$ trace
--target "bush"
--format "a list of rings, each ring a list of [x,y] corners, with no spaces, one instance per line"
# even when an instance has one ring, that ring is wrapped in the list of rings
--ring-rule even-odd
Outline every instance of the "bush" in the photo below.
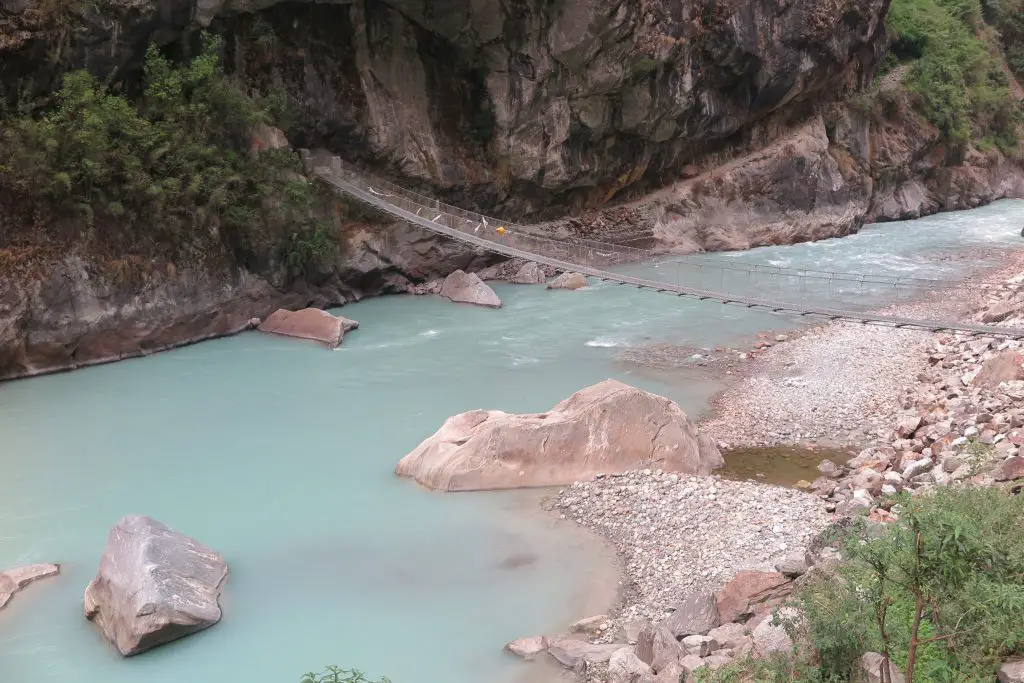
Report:
[[[314,189],[298,174],[299,162],[293,152],[252,155],[247,151],[254,126],[268,121],[268,112],[227,77],[221,65],[222,40],[209,34],[203,36],[201,53],[182,64],[172,63],[152,44],[147,51],[141,95],[134,101],[112,91],[84,70],[66,74],[54,107],[41,116],[7,116],[0,139],[0,186],[46,201],[65,215],[81,217],[87,227],[102,226],[105,231],[95,238],[121,248],[158,245],[194,248],[213,234],[243,262],[285,260],[295,273],[302,273],[331,251],[328,228],[313,217]],[[271,236],[275,226],[290,237],[282,241]]]
[[[906,79],[907,88],[918,99],[923,114],[954,144],[962,146],[973,140],[986,138],[1008,153],[1017,147],[1016,128],[1020,115],[998,58],[991,54],[989,45],[982,38],[983,8],[979,0],[893,0],[887,18],[887,24],[893,39],[892,50],[896,57],[911,63]],[[998,0],[1006,2],[1019,2],[1019,0]]]
[[[995,488],[947,490],[906,501],[899,520],[874,539],[855,534],[845,544],[847,560],[833,576],[809,584],[799,595],[822,681],[831,678],[848,680],[858,657],[866,651],[882,652],[907,671],[908,681],[991,681],[1001,660],[1024,651],[1024,497],[1010,496]]]
[[[356,670],[346,670],[333,666],[329,666],[321,673],[306,673],[299,682],[302,683],[390,683],[389,679],[382,677],[376,681],[372,681],[366,678],[363,672]]]

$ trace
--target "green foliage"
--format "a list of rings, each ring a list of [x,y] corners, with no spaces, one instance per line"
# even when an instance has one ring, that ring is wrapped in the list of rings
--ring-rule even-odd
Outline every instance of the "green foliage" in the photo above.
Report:
[[[1020,114],[999,61],[990,51],[990,46],[979,35],[984,24],[981,0],[893,0],[886,21],[894,39],[892,51],[895,56],[912,64],[905,80],[908,88],[918,99],[923,113],[954,144],[963,146],[972,140],[984,138],[1007,152],[1017,148],[1016,128]],[[1011,4],[1020,0],[1004,0]]]
[[[375,681],[366,678],[363,672],[356,670],[345,670],[335,666],[330,666],[320,673],[306,673],[299,682],[302,683],[390,683],[389,679],[383,677]]]
[[[991,681],[1000,660],[1024,651],[1024,498],[989,488],[946,491],[906,501],[899,521],[889,526],[886,533],[870,539],[853,532],[845,544],[848,561],[837,570],[836,576],[810,583],[799,596],[822,678],[848,680],[857,658],[866,650],[886,653],[905,670],[913,669],[911,679],[939,682]]]
[[[84,70],[67,74],[56,97],[56,106],[40,117],[16,116],[5,119],[0,144],[0,187],[8,186],[30,196],[42,197],[60,210],[81,216],[90,228],[100,222],[108,233],[97,236],[111,243],[136,245],[140,242],[180,245],[216,236],[231,249],[252,260],[274,260],[267,250],[285,249],[284,258],[294,273],[304,273],[331,252],[328,228],[314,219],[312,187],[297,173],[299,161],[291,152],[248,153],[253,128],[269,120],[267,111],[226,76],[221,65],[221,39],[204,34],[201,52],[183,64],[172,63],[152,44],[147,51],[143,89],[136,102],[111,91]],[[273,240],[267,229],[281,225],[289,239]]]
[[[792,658],[783,653],[773,653],[770,657],[764,658],[747,657],[738,659],[730,664],[715,671],[710,671],[705,668],[699,669],[695,673],[695,683],[836,683],[850,679],[829,679],[823,677],[821,671],[808,656],[799,656]]]

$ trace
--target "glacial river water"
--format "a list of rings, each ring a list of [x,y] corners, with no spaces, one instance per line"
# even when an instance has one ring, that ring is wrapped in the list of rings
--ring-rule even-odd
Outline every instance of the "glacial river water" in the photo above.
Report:
[[[522,678],[540,682],[546,675],[501,653],[502,643],[515,637],[557,630],[608,600],[608,557],[599,545],[536,510],[536,496],[519,493],[438,495],[392,476],[395,463],[453,413],[481,406],[516,411],[542,411],[582,387],[612,376],[674,398],[692,415],[700,415],[721,385],[715,378],[655,372],[620,361],[623,348],[654,343],[701,346],[747,343],[758,331],[787,329],[800,323],[786,317],[604,284],[576,292],[548,291],[542,286],[496,286],[505,307],[496,311],[456,305],[436,298],[390,297],[361,302],[342,311],[362,324],[337,351],[251,332],[142,359],[0,385],[0,567],[37,562],[62,562],[62,576],[31,587],[0,613],[0,682],[14,683],[296,683],[303,672],[332,663],[390,677],[397,683],[504,683]],[[148,514],[219,550],[230,564],[222,623],[210,630],[130,660],[116,656],[81,615],[82,591],[96,570],[109,527],[127,513]],[[700,258],[836,270],[953,278],[982,263],[950,257],[969,248],[1023,246],[1024,202],[1006,202],[973,211],[874,227],[840,240]],[[850,293],[854,305],[864,305],[883,292]],[[790,286],[754,281],[756,291]],[[638,268],[646,273],[673,266],[664,262]]]

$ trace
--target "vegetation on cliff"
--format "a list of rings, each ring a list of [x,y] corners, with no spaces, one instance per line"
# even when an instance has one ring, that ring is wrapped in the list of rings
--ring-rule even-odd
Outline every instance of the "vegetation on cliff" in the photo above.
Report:
[[[265,107],[226,76],[221,64],[221,39],[205,34],[198,55],[176,64],[151,44],[146,55],[144,77],[133,94],[131,85],[116,89],[80,69],[67,74],[51,108],[39,115],[25,112],[6,112],[0,137],[0,190],[8,201],[32,212],[39,237],[53,239],[54,225],[80,225],[82,236],[96,248],[119,253],[162,254],[176,261],[191,255],[201,259],[226,249],[233,262],[257,269],[280,262],[299,274],[332,250],[327,226],[316,218],[314,189],[298,172],[298,157],[289,150],[248,151],[253,128],[269,121]]]
[[[1024,45],[1013,32],[1024,27],[1020,0],[893,0],[886,20],[893,40],[889,60],[890,67],[902,62],[908,68],[903,78],[907,88],[916,99],[923,113],[952,143],[962,146],[974,140],[982,146],[998,146],[1004,153],[1016,154],[1019,144],[1018,127],[1021,117],[1020,105],[1012,94],[1005,66],[1006,58],[1012,64],[1024,57]],[[1006,48],[1005,60],[1000,45],[999,30],[1003,31]]]
[[[804,617],[786,625],[798,647],[792,658],[742,663],[700,678],[701,682],[756,681],[847,681],[855,678],[854,670],[861,655],[870,651],[884,653],[906,673],[906,680],[940,683],[991,681],[1001,661],[1024,653],[1024,496],[1011,496],[996,488],[968,488],[956,490],[943,489],[924,497],[904,500],[898,523],[867,528],[862,521],[841,534],[845,561],[832,573],[809,580],[798,599]]]

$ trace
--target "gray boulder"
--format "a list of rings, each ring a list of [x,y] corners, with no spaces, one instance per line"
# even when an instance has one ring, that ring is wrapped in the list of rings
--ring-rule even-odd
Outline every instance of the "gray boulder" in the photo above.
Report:
[[[887,665],[889,677],[889,683],[904,683],[904,676],[897,666],[890,661],[886,662],[884,656],[878,653],[868,652],[863,655],[859,662],[859,667],[862,673],[866,683],[883,683],[883,677],[884,667]]]
[[[682,647],[670,631],[665,625],[657,625],[648,624],[641,631],[638,637],[636,647],[636,654],[643,662],[651,666],[655,672],[659,672],[671,663],[676,662],[685,654]]]
[[[648,680],[652,677],[652,671],[650,666],[638,658],[631,647],[625,647],[619,646],[620,649],[616,650],[608,660],[608,683],[641,683]]]
[[[467,273],[461,270],[457,270],[445,278],[439,295],[457,303],[466,303],[499,309],[503,304],[494,291],[474,273]]]
[[[219,598],[229,568],[218,553],[150,518],[142,516],[129,516],[121,520],[111,531],[102,557],[98,574],[85,591],[85,614],[124,656],[131,656],[207,628],[217,623],[221,617]]]
[[[1012,662],[1007,662],[1002,665],[999,670],[997,679],[999,683],[1024,683],[1024,660]]]
[[[523,265],[512,278],[512,282],[516,284],[542,284],[546,281],[546,277],[540,265],[531,261]]]
[[[527,660],[531,660],[546,650],[548,646],[548,639],[544,636],[533,636],[514,640],[506,644],[504,649],[508,652]]]
[[[697,634],[705,634],[720,624],[718,605],[715,595],[711,593],[698,592],[689,594],[684,600],[666,620],[665,625],[676,638]]]
[[[587,285],[587,280],[585,276],[579,273],[569,272],[560,274],[552,282],[548,284],[548,289],[565,289],[574,290],[582,288]]]
[[[547,652],[560,664],[567,669],[576,670],[585,663],[606,663],[616,651],[623,648],[622,644],[592,644],[588,642],[564,637],[560,637],[549,641]]]
[[[782,625],[773,625],[773,619],[770,617],[763,620],[752,632],[753,647],[755,656],[767,656],[775,652],[788,653],[793,650],[793,642]]]

